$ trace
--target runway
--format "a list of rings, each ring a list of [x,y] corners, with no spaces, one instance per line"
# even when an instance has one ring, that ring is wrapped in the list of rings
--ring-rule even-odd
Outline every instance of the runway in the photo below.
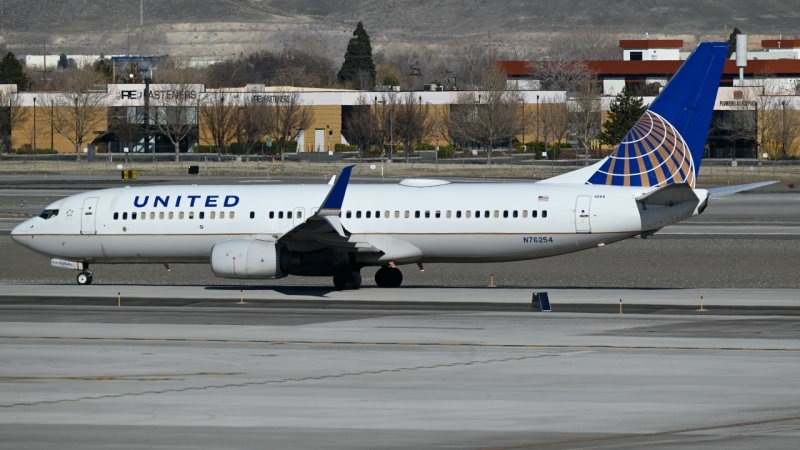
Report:
[[[0,367],[0,441],[5,448],[45,449],[142,448],[446,448],[451,449],[546,448],[790,448],[800,437],[800,359],[800,319],[775,317],[551,314],[498,312],[323,310],[217,307],[213,308],[13,306],[0,306],[0,341],[3,363]]]

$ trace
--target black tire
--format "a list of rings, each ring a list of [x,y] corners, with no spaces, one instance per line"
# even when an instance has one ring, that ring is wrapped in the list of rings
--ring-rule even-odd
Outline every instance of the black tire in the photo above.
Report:
[[[395,268],[386,267],[382,267],[376,272],[375,276],[375,280],[377,285],[382,288],[394,288],[399,287],[402,283],[402,273],[399,269]]]
[[[346,290],[350,281],[350,277],[348,273],[343,272],[338,274],[334,275],[333,280],[334,287],[338,290]]]
[[[91,274],[87,272],[80,272],[77,277],[77,281],[79,285],[90,285],[92,282],[92,274]]]
[[[352,289],[356,290],[360,288],[362,284],[362,277],[360,273],[358,272],[352,272],[350,279],[350,284]]]

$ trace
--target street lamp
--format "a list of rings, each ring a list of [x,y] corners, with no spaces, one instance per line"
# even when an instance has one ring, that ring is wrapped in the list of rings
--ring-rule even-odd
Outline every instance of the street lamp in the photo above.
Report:
[[[144,60],[140,60],[138,64],[138,70],[143,73],[145,83],[144,98],[144,113],[143,117],[144,125],[143,129],[145,133],[144,138],[144,153],[149,152],[149,127],[150,123],[149,114],[149,101],[150,95],[149,86],[151,81],[150,68],[149,63]],[[155,152],[155,144],[154,146],[154,154]]]

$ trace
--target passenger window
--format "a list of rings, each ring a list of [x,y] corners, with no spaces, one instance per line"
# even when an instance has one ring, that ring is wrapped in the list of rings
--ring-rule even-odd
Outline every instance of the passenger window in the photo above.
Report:
[[[418,209],[416,212],[415,210],[415,218],[419,218],[421,217],[421,213]]]
[[[436,211],[435,214],[435,218],[441,218],[441,211]]]
[[[542,212],[542,218],[547,218],[547,212],[548,211],[544,210]]]
[[[147,214],[148,213],[144,212],[140,214],[140,218],[141,220],[145,220],[147,218]]]
[[[446,213],[446,218],[451,218],[451,212],[449,209]]]
[[[168,217],[171,221],[174,217],[174,212],[169,212],[168,215]]]
[[[283,219],[284,215],[283,211],[279,211],[278,213],[278,217],[279,219]],[[350,216],[348,211],[348,213],[348,219]]]
[[[296,218],[300,219],[301,218],[303,213],[300,211],[299,210],[296,214]],[[254,218],[254,212],[251,212],[251,218]]]
[[[292,217],[292,212],[290,211],[288,212],[287,213],[287,219],[291,219]]]
[[[137,214],[138,213],[134,212],[132,213],[131,214],[131,219],[133,220],[137,219]]]
[[[375,218],[380,218],[380,211],[375,211]]]
[[[430,218],[430,211],[425,211],[425,218]]]
[[[371,211],[366,211],[366,218],[369,218],[367,219],[371,218]]]
[[[113,215],[113,219],[116,220],[118,220],[119,216],[119,213],[117,212],[116,211]]]
[[[471,214],[471,211],[467,210],[465,213],[465,217],[468,218],[470,218]]]
[[[487,218],[491,217],[490,216],[490,212],[488,210],[483,213],[485,213],[484,217]],[[495,217],[497,217],[496,215]]]
[[[346,218],[349,219],[352,217],[352,213],[351,211],[347,211],[346,214]]]
[[[225,217],[225,213],[226,212],[222,211],[219,213],[220,219],[224,219]]]
[[[461,218],[461,214],[462,215],[460,210],[459,210],[457,211],[456,212],[456,218]]]
[[[179,214],[178,218],[180,219],[184,219],[184,212],[180,211],[182,212],[179,212]]]
[[[129,213],[125,212],[123,214],[123,220],[127,220],[128,214]]]
[[[155,212],[151,212],[150,215],[150,219],[153,220],[155,219]]]
[[[409,211],[405,211],[404,217],[407,218],[411,217],[410,216],[410,212]]]
[[[504,210],[503,214],[503,218],[508,218],[509,216],[509,212],[506,210]]]
[[[356,211],[356,218],[361,218],[361,211]]]
[[[235,212],[233,211],[231,211],[229,215],[230,220],[231,219],[234,219],[234,216]]]
[[[204,217],[205,213],[202,211],[200,212],[199,213],[199,219],[204,219]]]
[[[188,215],[189,220],[190,219],[194,219],[194,212],[192,211],[190,211]]]
[[[475,213],[475,218],[480,218],[481,216],[481,212],[480,210],[476,210]]]
[[[256,212],[252,211],[250,213],[250,219],[254,219],[255,217],[255,213]]]
[[[210,214],[210,219],[215,219],[215,217],[216,213],[213,211],[211,211]]]
[[[274,219],[274,211],[270,211],[269,213],[269,217],[270,219]]]
[[[401,217],[400,216],[400,212],[399,211],[395,211],[394,213],[394,217],[397,218]]]
[[[390,210],[389,212],[388,210],[384,212],[384,218],[390,218]]]
[[[500,211],[496,210],[494,212],[494,218],[499,218],[499,212]]]
[[[519,211],[515,210],[513,212],[513,218],[517,218],[518,216],[518,212]]]
[[[531,213],[531,217],[533,218],[537,218],[538,214],[538,211],[536,210],[532,210]]]
[[[523,218],[527,218],[528,217],[528,213],[527,210],[523,210],[522,212],[522,216]]]
[[[159,219],[163,220],[164,218],[164,212],[159,212]]]

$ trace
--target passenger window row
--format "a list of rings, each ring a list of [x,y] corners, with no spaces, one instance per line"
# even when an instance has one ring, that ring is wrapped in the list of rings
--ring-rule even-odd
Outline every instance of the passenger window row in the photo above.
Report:
[[[171,211],[167,212],[162,211],[157,213],[153,212],[149,212],[149,219],[154,220],[157,218],[161,220],[166,219],[170,220],[175,218],[175,213]],[[226,212],[221,210],[218,214],[215,210],[208,213],[208,219],[226,219]],[[130,220],[144,220],[148,219],[148,213],[144,212],[138,213],[133,211],[130,215]],[[129,220],[129,212],[114,212],[113,217],[114,220]],[[189,211],[187,215],[182,211],[177,213],[177,219],[183,219],[187,217],[190,219],[195,219],[195,211]],[[197,214],[197,218],[202,219],[206,218],[206,211],[201,211]],[[231,219],[235,219],[235,212],[230,210],[227,214],[227,218]],[[250,216],[251,219],[255,218],[255,213],[251,211]]]
[[[463,215],[461,210],[455,211],[455,218],[472,218],[474,213],[475,218],[529,218],[529,210],[524,210],[520,211],[516,210],[511,211],[507,210],[496,210],[492,211],[488,210],[477,210],[473,211],[469,210],[464,211]],[[349,219],[354,218],[381,218],[381,211],[365,211],[362,216],[362,211],[355,211],[355,215],[352,211],[346,211],[345,217]],[[429,210],[423,211],[418,210],[413,212],[413,218],[442,218],[442,211],[437,210],[433,212]],[[539,210],[530,210],[530,217],[535,218],[539,217]],[[448,210],[444,212],[444,217],[449,219],[453,217],[452,211]],[[391,211],[383,211],[383,218],[388,218],[392,217]],[[401,218],[401,211],[394,211],[393,218]],[[403,218],[411,218],[411,211],[404,211]],[[547,211],[542,209],[541,214],[541,218],[547,218]]]
[[[284,214],[284,211],[269,211],[269,218],[272,219],[276,218],[281,219],[293,219],[293,211],[286,211]],[[298,219],[302,219],[303,215],[303,211],[296,211],[295,217]]]

